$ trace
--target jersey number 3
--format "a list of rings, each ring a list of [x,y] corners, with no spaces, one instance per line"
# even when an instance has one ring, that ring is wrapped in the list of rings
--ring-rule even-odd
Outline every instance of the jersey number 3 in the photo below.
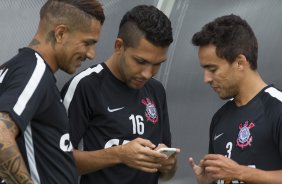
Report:
[[[225,157],[230,158],[231,158],[231,153],[233,146],[232,142],[228,142],[226,145],[227,152],[227,156],[226,154]]]

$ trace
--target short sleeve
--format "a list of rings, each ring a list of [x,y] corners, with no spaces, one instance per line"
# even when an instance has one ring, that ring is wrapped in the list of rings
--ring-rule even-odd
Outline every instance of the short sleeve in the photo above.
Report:
[[[84,87],[82,80],[77,83],[76,83],[74,78],[66,84],[63,88],[61,92],[63,98],[64,104],[68,114],[70,125],[70,135],[74,148],[78,149],[78,145],[87,129],[90,116],[91,113],[89,112],[87,96],[85,92],[85,85]]]

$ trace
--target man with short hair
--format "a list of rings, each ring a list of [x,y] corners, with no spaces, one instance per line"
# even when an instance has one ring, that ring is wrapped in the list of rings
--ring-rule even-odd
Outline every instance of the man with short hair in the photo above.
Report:
[[[48,184],[55,183],[66,184],[77,183],[77,176],[75,164],[73,157],[73,149],[69,134],[69,124],[67,114],[63,105],[58,88],[57,89],[54,73],[60,69],[72,75],[85,59],[93,59],[95,56],[95,45],[98,41],[102,25],[105,18],[101,4],[95,0],[82,0],[78,1],[60,0],[48,0],[43,6],[40,11],[40,20],[38,29],[31,43],[27,47],[20,49],[18,54],[0,67],[1,78],[0,91],[0,177],[4,179],[6,183],[44,183]]]
[[[253,31],[247,22],[240,17],[235,15],[228,15],[217,18],[204,26],[201,31],[194,34],[192,42],[195,46],[199,46],[199,52],[198,52],[200,64],[204,71],[204,82],[210,85],[218,94],[220,98],[225,100],[230,99],[214,115],[210,126],[209,153],[196,165],[192,158],[189,158],[189,162],[196,175],[199,184],[247,183],[258,184],[282,184],[282,94],[282,92],[272,85],[267,85],[262,79],[257,69],[257,59],[258,47],[257,40]]]
[[[74,145],[74,155],[79,172],[82,176],[80,183],[118,184],[157,184],[159,176],[168,179],[172,177],[176,169],[176,155],[169,157],[156,151],[159,147],[171,147],[171,137],[165,90],[161,83],[152,77],[158,72],[161,65],[167,58],[167,53],[169,46],[173,40],[170,20],[159,10],[152,6],[141,5],[133,8],[124,15],[121,21],[117,38],[114,45],[114,51],[111,57],[105,62],[92,66],[79,74],[66,84],[62,91],[65,106],[67,110],[71,125],[71,139]],[[78,150],[81,140],[83,150]]]

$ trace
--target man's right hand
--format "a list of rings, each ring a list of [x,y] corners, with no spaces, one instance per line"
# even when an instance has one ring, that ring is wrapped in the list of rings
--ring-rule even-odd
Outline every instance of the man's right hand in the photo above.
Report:
[[[158,170],[161,166],[160,162],[168,158],[167,157],[167,156],[154,150],[156,146],[150,141],[145,139],[139,138],[137,138],[125,144],[120,147],[118,155],[122,163],[126,164],[127,166],[147,172],[153,173],[158,171]]]
[[[192,157],[191,156],[188,160],[189,164],[191,167],[197,179],[198,184],[211,184],[213,181],[214,180],[205,173],[205,169],[203,165],[203,161],[202,159],[198,165],[194,162],[194,161]]]

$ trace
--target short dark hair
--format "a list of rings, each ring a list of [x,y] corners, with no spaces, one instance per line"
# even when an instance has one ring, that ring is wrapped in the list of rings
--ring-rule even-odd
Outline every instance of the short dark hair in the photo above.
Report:
[[[123,17],[120,23],[118,35],[119,38],[123,39],[125,47],[135,47],[139,42],[142,37],[143,37],[148,41],[154,45],[162,47],[167,47],[171,44],[173,40],[171,23],[167,16],[160,10],[153,6],[141,5],[135,7],[126,13]]]
[[[88,27],[89,21],[90,19],[94,18],[99,21],[100,21],[101,25],[104,23],[105,17],[102,5],[96,0],[48,0],[42,7],[40,11],[40,19],[42,20],[44,19],[50,22],[54,22],[55,21],[61,23],[65,23],[69,25],[71,29],[75,30],[80,28],[84,28]]]
[[[244,54],[250,64],[252,70],[257,70],[257,64],[258,46],[256,37],[252,29],[248,23],[240,17],[236,15],[230,14],[232,15],[227,15],[216,18],[215,20],[203,26],[201,30],[193,35],[192,41],[193,45],[198,46],[205,46],[209,44],[212,44],[216,46],[216,53],[218,57],[226,59],[229,63],[233,63],[239,54]]]

